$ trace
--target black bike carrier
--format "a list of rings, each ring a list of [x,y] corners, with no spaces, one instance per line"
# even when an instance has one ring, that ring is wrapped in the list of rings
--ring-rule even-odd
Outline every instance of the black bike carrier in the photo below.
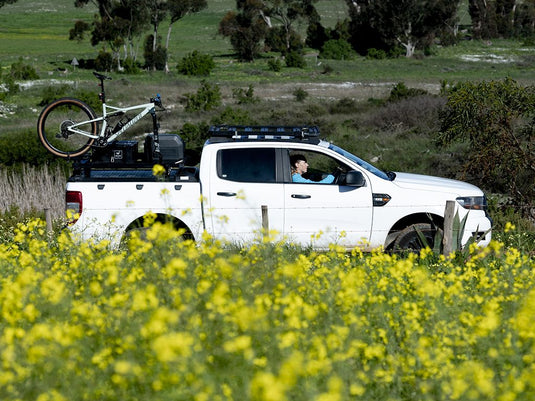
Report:
[[[219,125],[210,127],[209,133],[210,135],[210,142],[247,141],[279,141],[304,142],[317,144],[320,140],[320,132],[318,126],[256,126],[234,125]]]

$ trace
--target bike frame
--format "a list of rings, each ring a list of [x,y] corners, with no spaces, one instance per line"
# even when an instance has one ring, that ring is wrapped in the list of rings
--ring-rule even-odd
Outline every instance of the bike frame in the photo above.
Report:
[[[108,126],[107,118],[111,116],[117,116],[133,110],[142,110],[138,114],[131,119],[115,133],[106,139],[107,143],[110,143],[145,116],[150,113],[153,118],[153,124],[156,124],[155,109],[154,103],[149,103],[127,107],[117,107],[108,105],[104,102],[102,105],[103,115],[100,117],[74,124],[68,128],[68,131],[88,137],[93,139],[106,138],[106,133]],[[102,126],[98,135],[94,135],[87,131],[78,128],[79,126],[89,124],[96,122],[102,122]]]

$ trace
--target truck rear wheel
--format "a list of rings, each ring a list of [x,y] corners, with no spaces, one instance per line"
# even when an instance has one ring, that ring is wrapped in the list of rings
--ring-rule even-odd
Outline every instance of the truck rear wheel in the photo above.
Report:
[[[152,228],[152,224],[148,225],[144,223],[144,218],[141,218],[129,225],[124,234],[121,242],[123,243],[127,242],[135,236],[143,241],[148,241],[147,232]],[[181,236],[183,240],[195,240],[194,237],[188,227],[178,220],[169,219],[169,216],[163,215],[159,215],[154,222],[165,224],[171,224],[175,230],[182,230],[182,234]]]
[[[433,249],[435,242],[435,238],[438,231],[442,231],[439,228],[435,227],[428,223],[417,223],[407,227],[401,231],[394,241],[393,250],[397,252],[400,251],[404,251],[417,252],[426,247]]]

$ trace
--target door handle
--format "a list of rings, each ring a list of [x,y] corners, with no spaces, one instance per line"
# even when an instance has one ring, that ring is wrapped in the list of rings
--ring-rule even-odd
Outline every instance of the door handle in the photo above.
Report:
[[[217,195],[220,196],[229,197],[236,196],[236,193],[232,192],[217,192]]]
[[[297,199],[307,199],[312,197],[309,195],[296,194],[292,194],[291,197]]]

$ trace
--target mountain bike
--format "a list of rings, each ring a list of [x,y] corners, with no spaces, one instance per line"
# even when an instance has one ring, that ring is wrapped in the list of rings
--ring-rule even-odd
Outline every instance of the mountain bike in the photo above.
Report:
[[[37,125],[38,136],[45,148],[54,155],[64,158],[74,158],[84,155],[93,147],[105,147],[112,142],[146,115],[150,113],[153,123],[153,157],[160,157],[159,140],[158,132],[159,126],[156,116],[156,106],[163,110],[160,94],[150,99],[149,103],[126,107],[116,107],[106,104],[106,98],[104,86],[104,81],[112,78],[94,71],[95,76],[100,82],[101,91],[98,96],[102,104],[102,116],[98,117],[94,110],[87,104],[78,99],[68,97],[59,99],[46,106],[40,114]],[[131,118],[125,113],[140,110],[138,114]]]

